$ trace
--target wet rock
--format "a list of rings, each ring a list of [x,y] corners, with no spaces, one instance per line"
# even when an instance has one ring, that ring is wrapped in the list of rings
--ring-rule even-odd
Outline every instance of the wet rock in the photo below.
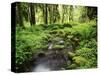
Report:
[[[67,67],[69,69],[76,69],[77,67],[77,65],[76,64],[72,64]]]
[[[46,56],[45,53],[40,53],[39,52],[38,57],[42,58],[40,57],[45,57]]]

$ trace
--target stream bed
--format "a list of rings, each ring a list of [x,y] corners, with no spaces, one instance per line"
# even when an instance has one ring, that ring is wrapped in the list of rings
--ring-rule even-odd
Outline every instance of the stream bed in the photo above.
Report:
[[[71,60],[69,59],[68,52],[72,52],[73,51],[73,47],[74,46],[70,45],[66,48],[67,47],[61,48],[52,48],[53,45],[49,43],[49,47],[46,49],[44,49],[37,53],[33,55],[32,59],[31,60],[26,62],[22,65],[20,66],[22,66],[19,71],[21,70],[23,72],[42,72],[51,71],[62,70],[66,70],[67,67],[65,68],[64,65],[65,63],[66,65],[67,66],[67,64],[71,64]],[[62,41],[61,41],[61,43],[65,43]],[[61,44],[63,45],[65,44]]]
[[[31,61],[27,62],[23,65],[23,68],[22,68],[24,72],[39,72],[54,71],[60,70],[64,70],[66,69],[62,66],[65,64],[68,64],[70,62],[71,65],[71,62],[67,54],[66,55],[64,54],[68,51],[63,49],[62,50],[60,49],[53,49],[51,50],[43,51],[38,53],[34,56],[33,57]]]

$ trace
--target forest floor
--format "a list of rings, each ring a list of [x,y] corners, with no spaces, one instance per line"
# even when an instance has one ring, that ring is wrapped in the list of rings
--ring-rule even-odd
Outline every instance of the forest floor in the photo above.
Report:
[[[60,70],[73,69],[90,68],[95,68],[97,64],[97,51],[96,46],[96,25],[94,22],[92,22],[87,23],[71,23],[61,24],[63,25],[57,24],[45,25],[43,24],[39,25],[35,25],[31,27],[28,27],[24,29],[19,27],[16,28],[16,66],[17,64],[16,68],[18,72],[26,72],[37,71],[41,71]],[[39,69],[40,68],[42,69]]]

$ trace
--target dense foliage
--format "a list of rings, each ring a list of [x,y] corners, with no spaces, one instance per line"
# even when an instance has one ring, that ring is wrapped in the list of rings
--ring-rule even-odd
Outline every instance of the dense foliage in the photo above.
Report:
[[[67,44],[68,47],[68,43],[72,44],[73,42],[75,46],[74,54],[75,53],[73,57],[72,56],[73,63],[77,65],[76,68],[78,67],[81,68],[87,68],[96,67],[97,63],[97,46],[96,39],[92,37],[96,36],[94,34],[95,32],[96,34],[94,26],[93,28],[92,25],[89,25],[85,23],[83,25],[82,23],[82,27],[80,24],[76,24],[74,27],[73,24],[70,24],[73,27],[66,27],[65,24],[61,25],[57,24],[55,27],[55,25],[51,25],[47,26],[46,30],[45,28],[45,24],[44,26],[40,25],[37,25],[23,29],[19,27],[17,27],[16,36],[16,50],[17,48],[16,57],[16,64],[23,64],[26,60],[30,60],[34,54],[34,53],[38,53],[37,52],[42,50],[43,49],[47,49],[47,45],[49,40],[55,41],[55,38],[59,37],[64,39],[66,41],[65,44]],[[78,37],[79,41],[77,42],[74,41],[76,40],[72,40],[76,38]],[[59,48],[63,48],[63,46],[61,47],[61,46],[59,47],[55,46],[55,48]],[[68,24],[69,26],[69,22]],[[77,44],[78,42],[78,46]]]
[[[63,64],[60,65],[66,69],[72,69],[89,68],[93,68],[97,67],[97,26],[96,22],[97,18],[96,16],[97,14],[96,12],[97,8],[93,7],[79,6],[66,5],[48,4],[40,4],[22,3],[17,3],[16,10],[16,32],[16,69],[19,69],[21,65],[25,63],[26,61],[30,61],[33,57],[37,53],[48,49],[48,43],[51,42],[54,44],[53,48],[60,49],[64,49],[64,52],[62,52],[65,56],[69,57],[69,59],[70,63],[67,62]],[[64,44],[60,45],[58,43],[59,40],[63,40],[64,42]]]

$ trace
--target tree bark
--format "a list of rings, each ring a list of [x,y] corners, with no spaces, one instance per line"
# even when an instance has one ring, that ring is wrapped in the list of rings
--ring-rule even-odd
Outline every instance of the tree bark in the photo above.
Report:
[[[33,4],[30,4],[30,11],[29,9],[30,13],[29,11],[30,15],[30,21],[31,25],[32,25],[36,24],[35,15],[35,8]]]
[[[44,18],[44,24],[48,24],[48,11],[47,4],[44,4],[44,10],[43,8]]]
[[[18,16],[18,20],[19,26],[24,27],[23,21],[23,17],[22,10],[21,3],[17,3]]]

